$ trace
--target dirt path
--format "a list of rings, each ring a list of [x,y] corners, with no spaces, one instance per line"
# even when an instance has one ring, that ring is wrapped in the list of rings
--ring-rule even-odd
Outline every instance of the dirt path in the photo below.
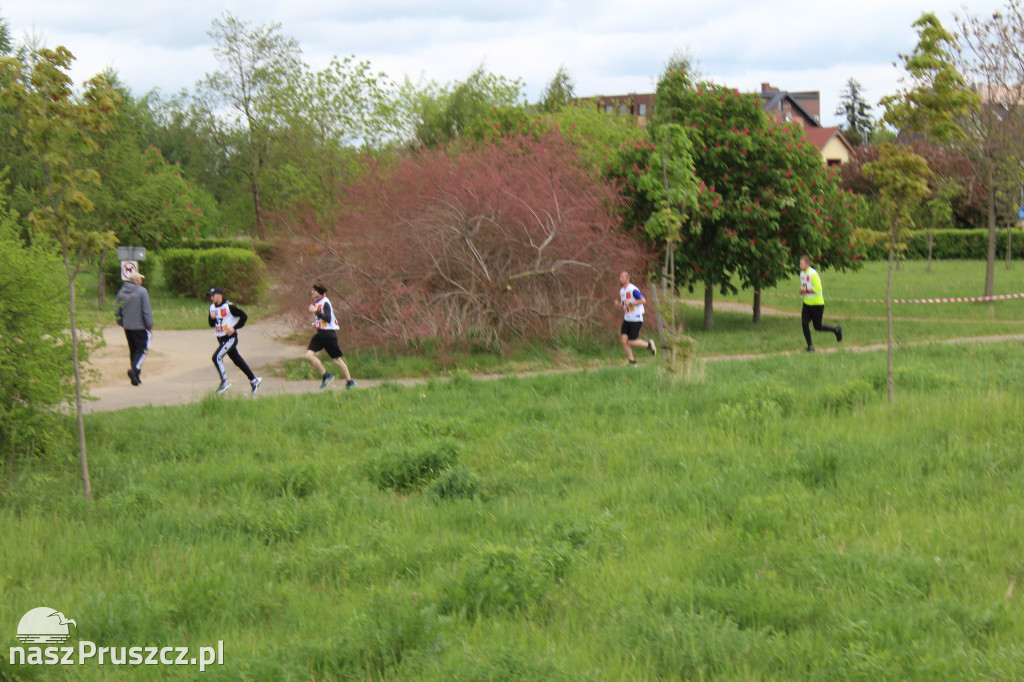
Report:
[[[94,399],[86,402],[85,412],[108,411],[139,406],[167,406],[193,402],[214,391],[220,382],[211,358],[217,344],[211,330],[157,330],[143,368],[142,386],[132,387],[127,377],[128,351],[123,330],[117,326],[104,329],[105,346],[92,352],[89,365],[98,375],[98,380],[90,384],[90,392]],[[258,377],[267,365],[304,357],[305,344],[285,340],[294,328],[274,320],[264,320],[246,325],[239,334],[239,350]],[[319,392],[319,381],[288,381],[282,378],[264,376],[257,396]],[[231,388],[223,397],[250,399],[249,382],[229,360],[226,364]],[[1015,340],[1024,341],[1024,334],[1006,334],[991,336],[969,337],[933,342],[950,344],[989,343]],[[710,362],[750,360],[772,356],[795,354],[799,350],[778,353],[711,356],[700,359]],[[839,351],[864,352],[885,350],[884,343],[864,346],[848,346],[820,349],[824,354]],[[371,387],[381,382],[360,380],[357,367],[352,369],[361,389]],[[345,390],[342,382],[336,379],[328,390]],[[766,314],[791,315],[788,311],[766,310]],[[408,379],[397,383],[414,384],[420,380]],[[908,344],[923,345],[930,342]]]

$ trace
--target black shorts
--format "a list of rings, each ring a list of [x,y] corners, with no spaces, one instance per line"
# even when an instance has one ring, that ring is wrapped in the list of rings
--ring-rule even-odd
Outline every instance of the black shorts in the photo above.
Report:
[[[621,329],[621,334],[627,336],[628,340],[636,340],[639,336],[640,331],[643,324],[643,321],[623,321]]]
[[[311,339],[307,349],[316,353],[324,350],[332,359],[341,358],[343,354],[338,344],[337,333],[333,330],[320,330]]]

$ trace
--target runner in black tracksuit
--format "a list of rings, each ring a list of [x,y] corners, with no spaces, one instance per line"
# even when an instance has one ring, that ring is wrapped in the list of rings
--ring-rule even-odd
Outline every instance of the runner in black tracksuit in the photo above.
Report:
[[[211,301],[209,319],[209,325],[214,328],[219,345],[212,358],[222,381],[216,393],[225,392],[232,385],[227,380],[223,359],[227,355],[249,380],[252,394],[256,393],[262,379],[256,377],[238,351],[237,330],[243,327],[247,319],[246,313],[229,301],[225,300],[223,290],[217,286],[209,290],[207,294]]]

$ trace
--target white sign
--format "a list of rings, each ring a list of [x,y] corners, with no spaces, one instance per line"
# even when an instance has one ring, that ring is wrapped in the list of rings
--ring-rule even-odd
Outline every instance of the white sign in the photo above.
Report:
[[[132,260],[131,260],[121,262],[121,277],[122,281],[126,281],[139,271],[137,262]]]

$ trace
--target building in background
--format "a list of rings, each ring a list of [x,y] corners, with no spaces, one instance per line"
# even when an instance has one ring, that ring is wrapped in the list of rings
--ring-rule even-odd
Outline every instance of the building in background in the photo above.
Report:
[[[826,166],[839,166],[849,162],[853,150],[852,146],[838,127],[823,127],[820,122],[820,91],[789,92],[780,90],[766,82],[761,84],[762,109],[780,122],[798,125],[803,130],[805,138],[818,149]],[[644,127],[650,119],[653,109],[654,93],[630,93],[622,95],[600,95],[577,99],[578,103],[592,103],[601,111],[634,117]]]

